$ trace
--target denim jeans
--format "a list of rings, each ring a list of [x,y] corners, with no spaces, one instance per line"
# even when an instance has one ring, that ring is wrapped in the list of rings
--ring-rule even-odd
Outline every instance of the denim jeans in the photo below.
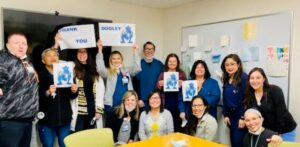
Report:
[[[57,135],[59,146],[61,147],[65,147],[65,145],[63,141],[65,137],[69,135],[70,133],[70,124],[58,127],[52,127],[45,125],[43,125],[39,124],[38,127],[39,134],[41,142],[43,146],[44,147],[53,147],[54,145],[55,138]]]
[[[295,130],[279,135],[282,137],[283,141],[295,142],[296,140],[296,129],[293,129]]]
[[[20,147],[18,146],[26,147],[30,147],[31,138],[32,128],[32,122],[30,121],[25,121],[7,120],[0,120],[0,146],[3,147]]]

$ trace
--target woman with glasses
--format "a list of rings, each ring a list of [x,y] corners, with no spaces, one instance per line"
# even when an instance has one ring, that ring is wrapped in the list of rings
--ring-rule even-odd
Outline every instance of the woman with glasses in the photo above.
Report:
[[[163,108],[162,102],[162,98],[159,91],[155,91],[149,94],[148,98],[149,106],[147,107],[145,111],[143,111],[140,117],[139,128],[139,133],[138,133],[141,140],[145,140],[149,138],[165,135],[174,132],[174,128],[172,115],[171,115],[170,111],[167,110]]]
[[[200,138],[213,141],[216,140],[216,136],[218,125],[215,118],[208,113],[208,103],[206,99],[200,96],[194,96],[191,102],[190,108],[192,113],[188,117],[188,122],[186,126],[185,127],[185,132],[189,135],[195,136]]]

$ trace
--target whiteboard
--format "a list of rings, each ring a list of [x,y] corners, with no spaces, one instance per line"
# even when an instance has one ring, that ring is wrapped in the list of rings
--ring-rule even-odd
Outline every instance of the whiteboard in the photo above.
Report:
[[[244,72],[248,73],[254,67],[260,67],[264,69],[268,77],[269,83],[277,85],[282,88],[287,105],[289,98],[289,69],[291,49],[291,33],[293,13],[291,12],[283,12],[272,14],[238,19],[213,23],[184,27],[182,29],[182,39],[181,58],[184,66],[188,66],[190,70],[195,60],[200,59],[205,60],[211,73],[212,77],[218,81],[221,88],[222,84],[220,79],[220,75],[222,72],[220,67],[222,61],[225,56],[231,53],[237,53],[243,61],[243,66]],[[274,60],[273,53],[283,49],[285,50],[285,61],[278,58],[278,62]]]

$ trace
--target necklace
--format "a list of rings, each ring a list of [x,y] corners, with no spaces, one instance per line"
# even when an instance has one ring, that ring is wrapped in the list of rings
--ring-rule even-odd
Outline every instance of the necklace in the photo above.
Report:
[[[261,132],[258,136],[256,141],[254,147],[257,147],[257,144],[260,138]],[[253,147],[253,134],[251,137],[251,147]]]

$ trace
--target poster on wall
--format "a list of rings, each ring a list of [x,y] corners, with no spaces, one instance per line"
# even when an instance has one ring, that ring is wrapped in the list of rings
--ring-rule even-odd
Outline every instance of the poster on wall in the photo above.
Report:
[[[255,46],[250,46],[252,47],[246,47],[242,49],[242,53],[241,58],[243,62],[258,61],[259,61],[259,47]]]
[[[99,23],[99,35],[102,42],[104,46],[133,46],[133,45],[136,41],[135,24],[121,23]]]
[[[283,77],[288,76],[289,56],[289,47],[267,47],[267,74],[268,76],[279,77]]]

